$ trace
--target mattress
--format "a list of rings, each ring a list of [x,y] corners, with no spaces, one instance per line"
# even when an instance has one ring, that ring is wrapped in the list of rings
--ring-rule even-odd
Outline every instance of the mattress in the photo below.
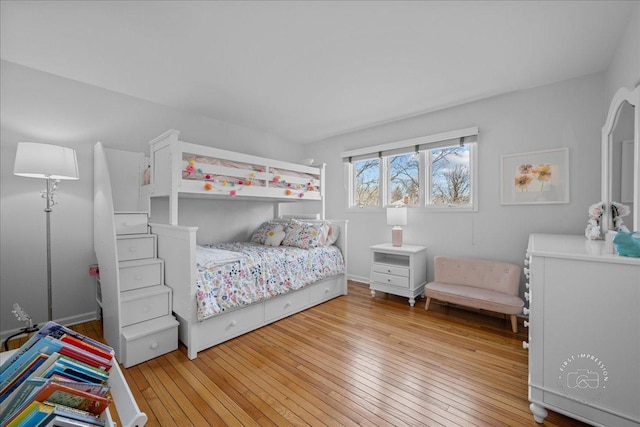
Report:
[[[196,284],[197,290],[196,296],[198,320],[203,320],[229,310],[262,301],[298,289],[322,279],[344,273],[344,260],[339,248],[333,245],[308,249],[285,246],[270,247],[255,243],[243,242],[213,244],[198,248]]]

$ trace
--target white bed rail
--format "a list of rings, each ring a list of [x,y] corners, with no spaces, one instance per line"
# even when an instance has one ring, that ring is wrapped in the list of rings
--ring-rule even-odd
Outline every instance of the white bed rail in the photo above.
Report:
[[[212,147],[189,143],[179,140],[180,131],[170,130],[149,142],[151,173],[150,177],[151,197],[169,197],[169,224],[178,226],[178,199],[180,195],[208,197],[236,197],[244,199],[253,199],[277,202],[321,201],[321,212],[324,217],[325,207],[324,197],[325,173],[325,165],[314,167],[224,150]],[[235,182],[221,183],[189,179],[183,179],[183,172],[188,164],[183,158],[184,154],[246,164],[255,165],[257,169],[235,169],[222,166],[196,165],[196,169],[212,175],[233,174]],[[286,171],[313,176],[317,178],[308,179],[293,175],[286,175]],[[246,185],[254,180],[259,181],[264,185]],[[282,188],[275,182],[286,182],[289,186]]]

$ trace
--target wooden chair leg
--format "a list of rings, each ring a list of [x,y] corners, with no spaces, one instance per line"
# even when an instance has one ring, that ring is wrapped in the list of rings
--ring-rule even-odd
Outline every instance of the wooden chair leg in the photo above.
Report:
[[[516,315],[510,315],[511,320],[511,324],[513,333],[517,333],[518,330],[517,319]]]
[[[428,310],[431,299],[430,297],[427,297],[425,305],[425,310]]]

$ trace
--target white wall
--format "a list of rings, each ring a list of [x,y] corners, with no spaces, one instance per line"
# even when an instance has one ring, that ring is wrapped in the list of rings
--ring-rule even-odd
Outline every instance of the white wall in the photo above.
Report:
[[[408,223],[404,228],[405,242],[429,246],[428,278],[433,279],[432,258],[436,255],[457,255],[501,260],[522,265],[529,232],[583,234],[588,217],[586,208],[600,198],[600,130],[606,115],[604,75],[599,74],[529,90],[507,94],[333,138],[307,147],[306,156],[328,164],[329,194],[326,216],[349,219],[349,273],[353,278],[367,280],[370,262],[369,245],[390,241],[390,227],[386,226],[385,211],[369,212],[347,210],[340,153],[343,151],[478,125],[479,129],[479,211],[475,213],[437,213],[410,209]],[[570,156],[570,204],[502,206],[500,202],[500,155],[550,149],[569,146]]]
[[[18,302],[40,323],[46,320],[46,263],[44,202],[38,193],[44,188],[42,180],[13,176],[13,165],[17,143],[21,141],[43,142],[67,146],[77,150],[80,181],[62,181],[59,191],[59,204],[54,206],[51,221],[52,226],[54,319],[68,324],[96,317],[94,282],[88,274],[88,266],[96,262],[93,247],[93,145],[100,140],[106,147],[148,153],[148,141],[171,128],[181,130],[181,140],[262,156],[297,162],[303,158],[301,147],[252,130],[151,103],[3,61],[0,65],[0,146],[1,150],[0,181],[0,337],[23,326],[11,313],[13,303]],[[223,222],[213,214],[211,220],[212,224]],[[217,209],[228,215],[228,209]]]
[[[621,40],[618,45],[609,68],[606,73],[607,95],[606,103],[607,107],[618,89],[622,86],[632,90],[636,85],[640,84],[640,2],[638,2],[635,7],[629,19],[626,30]]]

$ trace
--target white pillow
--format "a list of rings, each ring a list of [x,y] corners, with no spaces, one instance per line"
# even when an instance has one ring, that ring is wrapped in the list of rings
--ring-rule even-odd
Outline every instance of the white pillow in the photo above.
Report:
[[[329,246],[335,244],[339,236],[340,232],[340,228],[338,225],[334,224],[330,224],[328,233],[326,246]]]
[[[286,234],[283,229],[282,225],[277,225],[276,227],[267,233],[267,237],[265,241],[265,246],[280,246]]]

